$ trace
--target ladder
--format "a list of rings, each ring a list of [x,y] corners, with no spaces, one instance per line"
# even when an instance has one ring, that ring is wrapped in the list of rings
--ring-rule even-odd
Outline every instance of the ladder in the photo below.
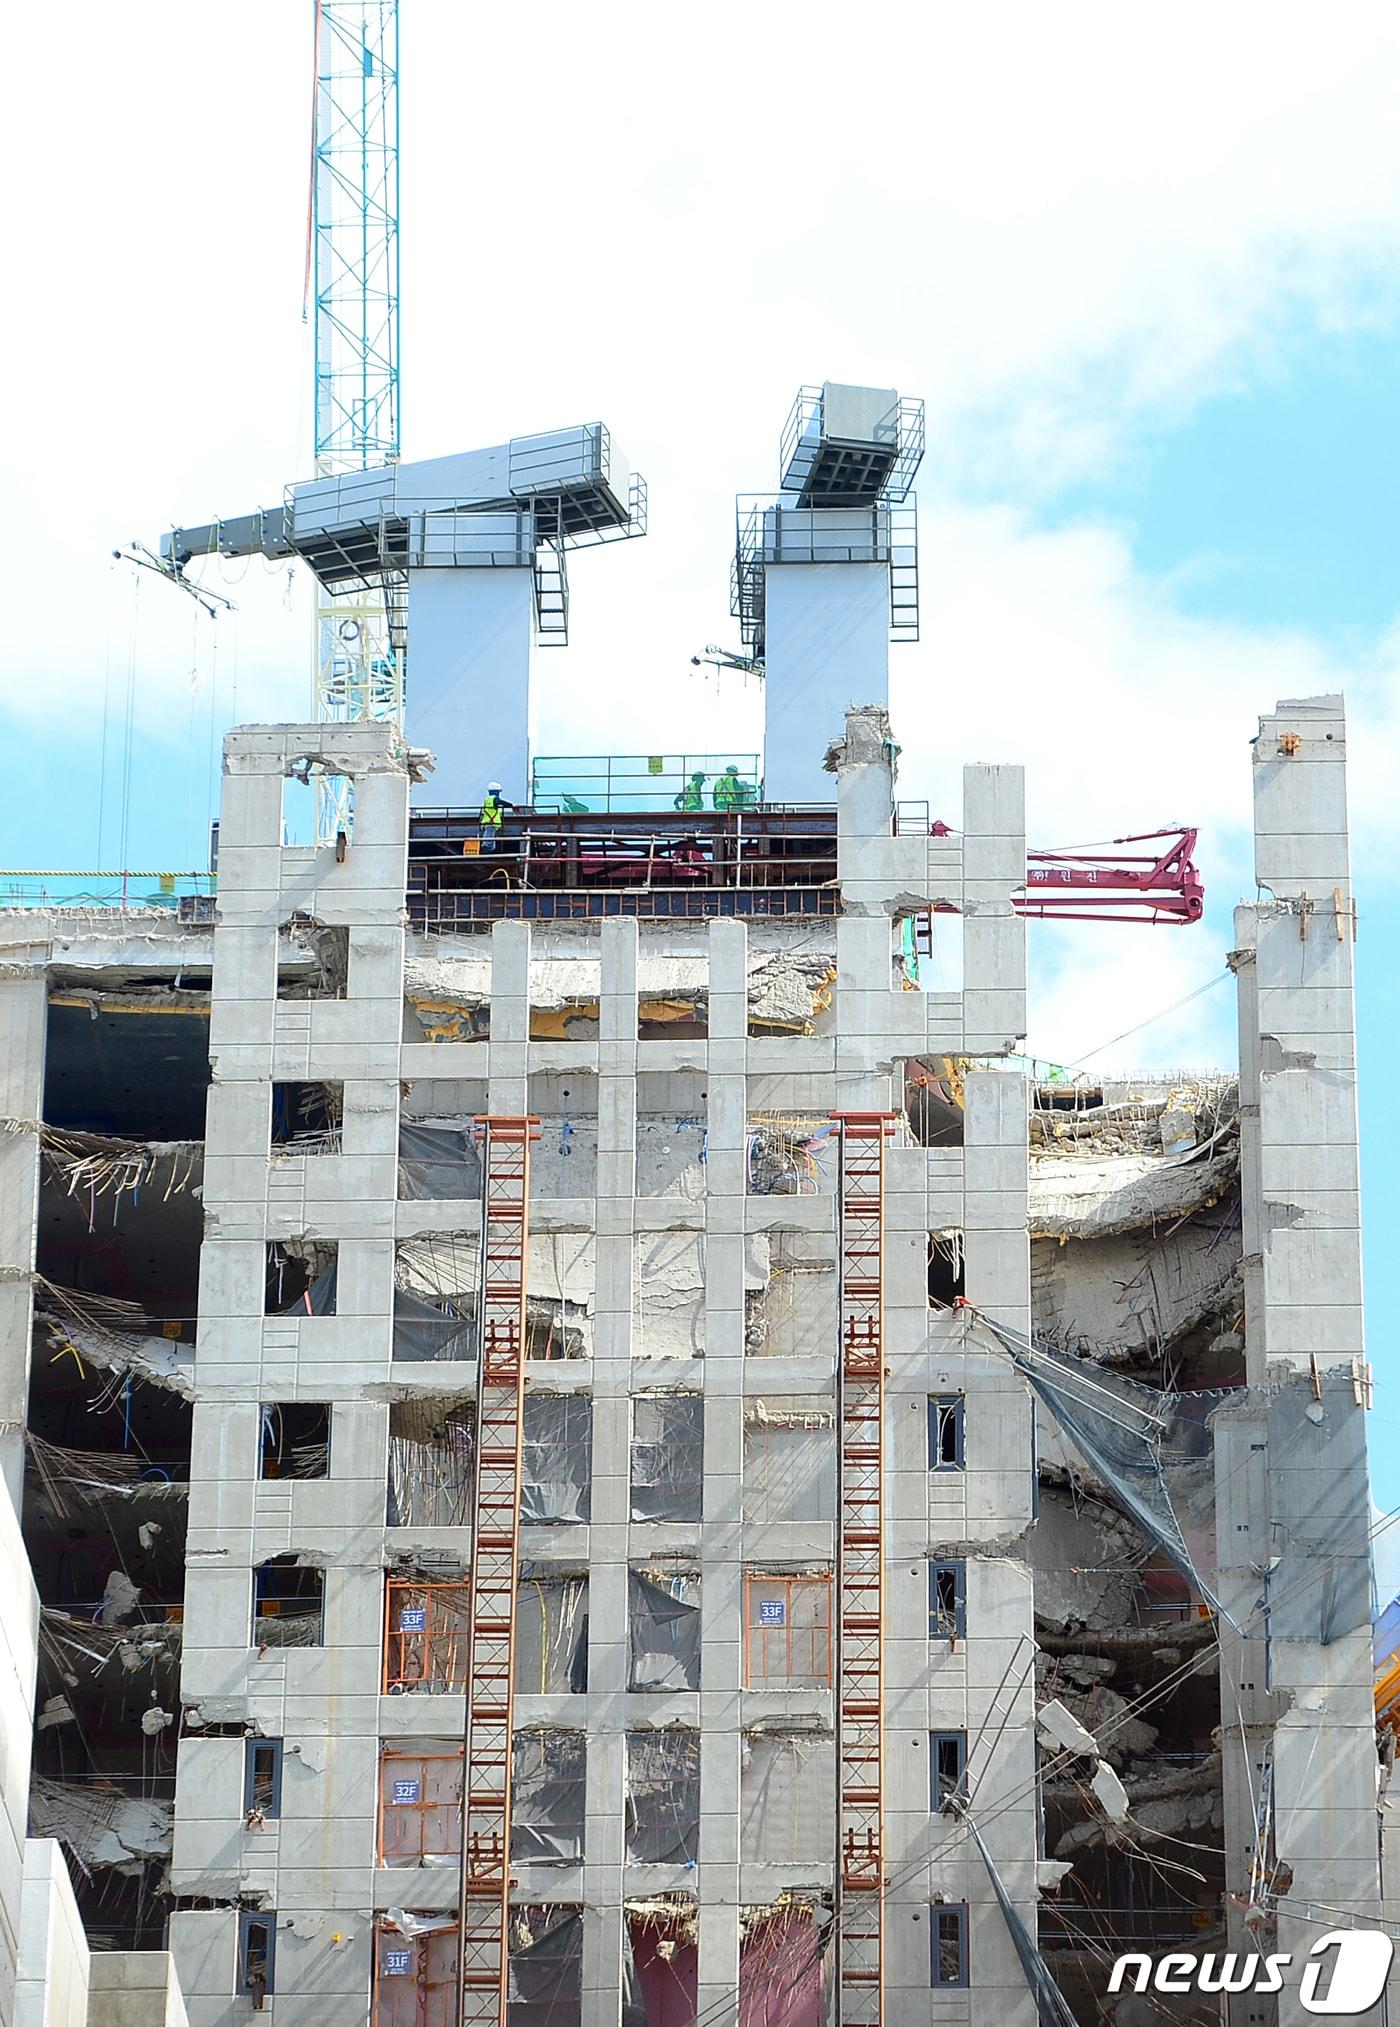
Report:
[[[837,2027],[883,2027],[883,1711],[882,1707],[884,1431],[883,1214],[885,1142],[893,1127],[890,1113],[833,1113],[839,1134],[839,1299],[840,1355],[837,1365],[838,1420],[841,1448],[837,1568],[838,1663],[837,1704],[838,1835],[836,1861]]]
[[[537,646],[566,646],[568,641],[568,584],[563,537],[540,536],[536,550],[533,574]]]
[[[487,1116],[476,1120],[482,1137],[483,1205],[477,1308],[480,1361],[472,1519],[459,1930],[459,1983],[462,2027],[506,2027],[508,1979],[513,1684],[518,1566],[530,1147],[539,1130],[534,1118]]]

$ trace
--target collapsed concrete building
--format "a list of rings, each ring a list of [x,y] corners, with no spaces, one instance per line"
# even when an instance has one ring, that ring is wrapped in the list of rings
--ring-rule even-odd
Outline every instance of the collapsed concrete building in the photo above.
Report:
[[[1018,768],[969,764],[957,813],[901,803],[885,666],[904,565],[886,510],[908,405],[831,388],[784,497],[740,518],[741,615],[765,661],[771,733],[764,785],[737,809],[662,805],[547,809],[523,787],[487,852],[477,805],[430,804],[426,754],[389,724],[243,727],[226,738],[216,901],[8,911],[3,924],[5,1422],[42,1609],[31,1823],[66,1848],[95,1945],[172,1952],[193,2027],[227,2027],[260,2008],[290,2027],[496,2019],[516,2027],[746,2027],[1222,2018],[1218,1997],[1109,1987],[1118,1956],[1258,1950],[1291,1956],[1281,1995],[1230,1994],[1229,2021],[1301,2020],[1300,1971],[1324,1930],[1381,1927],[1384,1774],[1374,1719],[1344,746],[1340,699],[1279,704],[1254,744],[1258,897],[1236,916],[1240,1076],[1054,1082],[1025,1062],[1027,916],[1036,912]],[[286,845],[285,806],[318,768],[349,784],[353,823],[323,847]],[[478,602],[484,569],[459,527],[445,575]]]

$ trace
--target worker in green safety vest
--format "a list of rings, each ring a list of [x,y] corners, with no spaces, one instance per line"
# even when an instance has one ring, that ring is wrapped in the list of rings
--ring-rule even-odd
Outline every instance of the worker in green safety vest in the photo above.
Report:
[[[479,829],[480,849],[482,853],[494,852],[499,841],[504,813],[501,784],[494,781],[489,783],[479,811]]]
[[[754,800],[754,792],[751,784],[741,779],[737,764],[731,762],[722,775],[717,777],[713,792],[713,805],[717,812],[739,811],[751,807]]]
[[[704,809],[703,793],[706,777],[704,773],[698,771],[693,773],[688,784],[674,800],[673,807],[679,811],[688,812],[698,812]]]

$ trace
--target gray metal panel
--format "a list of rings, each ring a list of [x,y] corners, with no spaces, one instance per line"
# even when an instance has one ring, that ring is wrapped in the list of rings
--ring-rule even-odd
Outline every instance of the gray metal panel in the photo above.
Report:
[[[850,506],[814,509],[775,507],[766,509],[763,516],[762,557],[765,564],[875,563],[888,561],[890,553],[890,517],[888,509],[877,506]]]
[[[535,539],[533,517],[527,509],[510,512],[431,512],[409,518],[406,564],[408,568],[514,567],[532,568],[535,560]]]
[[[897,442],[899,422],[899,396],[896,390],[827,382],[822,387],[822,436],[826,441],[886,447]]]
[[[602,478],[601,455],[602,424],[594,423],[556,432],[512,439],[509,447],[510,459],[509,492],[517,495],[534,491],[555,491]]]
[[[510,445],[498,445],[399,465],[394,474],[393,507],[399,513],[504,502],[510,494]]]

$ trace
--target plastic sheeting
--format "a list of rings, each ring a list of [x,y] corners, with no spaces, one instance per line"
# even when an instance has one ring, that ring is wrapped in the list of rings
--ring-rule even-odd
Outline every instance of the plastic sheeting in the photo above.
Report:
[[[515,1660],[515,1686],[517,1694],[586,1693],[588,1685],[588,1584],[586,1576],[563,1578],[522,1578],[518,1588]]]
[[[638,2017],[639,2027],[694,2027],[697,2015],[698,1957],[693,1910],[688,1910],[689,1918],[668,1923],[658,1904],[652,1903],[657,1912],[640,1917],[630,1915],[625,1927],[625,1948],[632,1961],[642,2009]],[[709,2008],[703,2016],[711,2027],[718,2027]]]
[[[629,1688],[634,1691],[659,1690],[697,1690],[700,1686],[700,1615],[698,1578],[680,1576],[672,1580],[673,1588],[635,1573],[628,1574]]]
[[[698,1524],[702,1513],[703,1479],[703,1397],[697,1393],[638,1397],[633,1402],[633,1429],[631,1455],[631,1518],[635,1521],[668,1521]]]
[[[386,1522],[390,1526],[458,1526],[470,1524],[473,1474],[473,1408],[469,1405],[434,1422],[425,1403],[403,1402],[391,1408]]]
[[[785,1909],[754,1925],[744,1938],[740,1952],[738,2027],[822,2027],[824,2016],[823,1965],[823,1928],[811,1911],[796,1907]]]
[[[1314,1380],[1300,1375],[1267,1397],[1267,1458],[1271,1513],[1276,1517],[1271,1546],[1279,1559],[1268,1575],[1269,1636],[1274,1640],[1331,1643],[1370,1623],[1372,1607],[1371,1512],[1365,1445],[1365,1411],[1356,1398],[1356,1383],[1348,1372],[1327,1371]]]
[[[788,1414],[765,1409],[763,1403],[749,1403],[746,1407],[742,1493],[744,1522],[751,1525],[788,1525],[811,1521],[830,1525],[836,1509],[836,1473],[838,1450],[832,1411]]]
[[[982,1321],[1003,1345],[1035,1393],[1099,1479],[1154,1544],[1217,1610],[1222,1610],[1211,1589],[1215,1568],[1214,1514],[1215,1510],[1214,1445],[1207,1418],[1223,1400],[1239,1396],[1218,1392],[1165,1394],[1070,1354],[1038,1346],[984,1317]]]
[[[520,1512],[522,1524],[587,1523],[591,1512],[592,1440],[592,1398],[581,1394],[549,1395],[527,1391],[523,1410],[523,1459]]]
[[[511,1948],[508,1963],[508,2027],[579,2027],[581,2011],[583,1924],[581,1911],[571,1912],[526,1944]]]
[[[476,1357],[476,1325],[471,1306],[445,1298],[435,1303],[401,1287],[394,1290],[392,1353],[394,1359],[421,1362],[451,1361],[468,1363]]]
[[[482,1170],[476,1145],[470,1129],[437,1125],[425,1125],[401,1119],[399,1131],[398,1195],[401,1200],[478,1200],[481,1194]]]
[[[511,1817],[511,1860],[563,1864],[580,1863],[584,1853],[586,1742],[583,1732],[553,1729],[515,1732]]]
[[[740,1785],[740,1847],[746,1858],[756,1863],[778,1863],[795,1867],[820,1866],[830,1861],[832,1834],[832,1798],[835,1792],[836,1765],[834,1740],[811,1733],[760,1732],[744,1737]]]
[[[698,1856],[700,1780],[700,1740],[697,1732],[680,1728],[656,1732],[636,1731],[627,1734],[627,1782],[626,1837],[627,1856],[632,1862],[681,1865],[694,1865]]]

